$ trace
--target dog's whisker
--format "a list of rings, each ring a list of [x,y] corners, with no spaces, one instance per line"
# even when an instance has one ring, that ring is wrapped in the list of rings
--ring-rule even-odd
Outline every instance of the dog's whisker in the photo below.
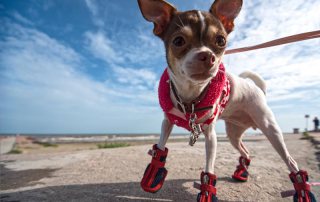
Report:
[[[179,15],[178,18],[180,21],[183,27],[185,26],[183,22],[180,17]]]
[[[174,23],[181,29],[184,27],[182,26],[177,23]]]

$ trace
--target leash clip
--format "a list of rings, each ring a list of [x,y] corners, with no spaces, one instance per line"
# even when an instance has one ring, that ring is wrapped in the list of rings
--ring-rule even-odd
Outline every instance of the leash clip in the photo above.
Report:
[[[189,139],[189,145],[192,146],[193,146],[199,137],[199,136],[202,132],[202,130],[200,124],[196,124],[197,115],[194,112],[194,102],[192,105],[192,112],[190,116],[189,123],[189,125],[191,129],[191,131]]]

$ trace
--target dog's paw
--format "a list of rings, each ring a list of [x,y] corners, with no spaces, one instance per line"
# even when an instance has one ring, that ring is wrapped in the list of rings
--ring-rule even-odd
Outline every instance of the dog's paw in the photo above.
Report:
[[[304,192],[304,195],[305,197],[300,196],[299,198],[299,194],[296,192],[293,198],[293,201],[296,202],[317,202],[317,201],[314,195],[311,191],[308,191]]]
[[[167,171],[166,168],[162,167],[163,168],[157,168],[155,167],[151,164],[149,164],[146,169],[145,173],[141,182],[141,186],[144,191],[152,193],[155,193],[161,189],[167,175]]]
[[[213,194],[206,196],[200,193],[198,193],[197,200],[197,202],[218,202],[218,198],[214,195]]]
[[[200,179],[201,179],[200,192],[197,197],[197,202],[217,202],[218,200],[217,196],[216,195],[216,187],[215,189],[216,181],[216,175],[202,172],[201,175]]]
[[[166,149],[165,147],[165,151],[158,149],[156,145],[153,145],[153,149],[148,153],[152,156],[152,160],[151,162],[147,167],[144,173],[144,175],[142,179],[140,184],[143,190],[147,192],[154,193],[160,190],[161,189],[167,175],[167,169],[164,167],[168,151],[167,147]]]
[[[239,160],[239,166],[238,164],[237,168],[232,176],[233,179],[239,182],[246,182],[248,179],[249,175],[248,168],[250,164],[251,160],[243,157],[240,157]]]
[[[308,182],[308,175],[307,171],[301,170],[296,173],[292,172],[291,172],[289,176],[294,186],[296,192],[295,193],[293,197],[293,201],[296,202],[316,202],[316,199],[314,195],[311,191],[311,186]]]

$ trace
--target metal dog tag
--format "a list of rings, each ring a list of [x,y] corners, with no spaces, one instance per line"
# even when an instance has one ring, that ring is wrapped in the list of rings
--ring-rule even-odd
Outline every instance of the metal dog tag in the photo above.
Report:
[[[192,114],[189,121],[189,125],[191,129],[191,132],[189,140],[189,145],[192,146],[194,145],[202,131],[200,124],[196,124],[195,121],[196,123],[196,118],[197,118],[196,114]]]
[[[197,116],[194,112],[194,105],[192,105],[192,114],[190,116],[189,123],[190,129],[191,127],[191,132],[189,140],[189,145],[192,146],[195,144],[198,139],[200,134],[202,133],[202,130],[200,124],[196,124]]]
[[[192,146],[195,144],[196,140],[196,139],[195,135],[191,132],[189,140],[189,145]]]
[[[197,140],[199,136],[202,132],[200,124],[196,124],[192,129],[189,140],[189,145],[192,146],[194,145]]]

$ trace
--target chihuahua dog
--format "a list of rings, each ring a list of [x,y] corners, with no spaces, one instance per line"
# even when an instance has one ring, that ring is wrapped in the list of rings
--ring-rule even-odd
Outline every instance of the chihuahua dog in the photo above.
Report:
[[[242,5],[242,0],[215,0],[208,12],[194,10],[183,12],[177,11],[175,7],[163,0],[137,0],[143,17],[147,20],[154,23],[153,33],[164,42],[168,66],[161,77],[159,87],[159,101],[164,113],[164,118],[159,142],[153,146],[149,153],[152,157],[152,161],[146,169],[140,186],[146,191],[154,193],[161,189],[167,174],[165,162],[169,150],[165,146],[174,125],[186,128],[191,132],[189,145],[193,145],[202,132],[205,137],[206,161],[205,169],[200,176],[201,182],[200,191],[196,201],[217,201],[215,184],[217,179],[214,171],[217,143],[215,124],[218,118],[224,120],[226,125],[226,131],[231,143],[240,153],[239,164],[231,178],[240,181],[246,181],[249,176],[248,169],[250,162],[249,153],[242,141],[242,136],[247,128],[260,129],[265,135],[288,167],[291,172],[289,176],[293,183],[296,193],[294,197],[298,201],[315,201],[315,197],[310,191],[310,187],[307,182],[308,178],[307,172],[299,169],[297,164],[288,152],[280,129],[271,110],[267,105],[265,96],[266,90],[265,82],[259,75],[248,71],[243,73],[238,77],[226,72],[222,60],[228,40],[228,34],[234,29],[234,20],[240,12]],[[245,78],[250,78],[253,82],[249,82]]]

